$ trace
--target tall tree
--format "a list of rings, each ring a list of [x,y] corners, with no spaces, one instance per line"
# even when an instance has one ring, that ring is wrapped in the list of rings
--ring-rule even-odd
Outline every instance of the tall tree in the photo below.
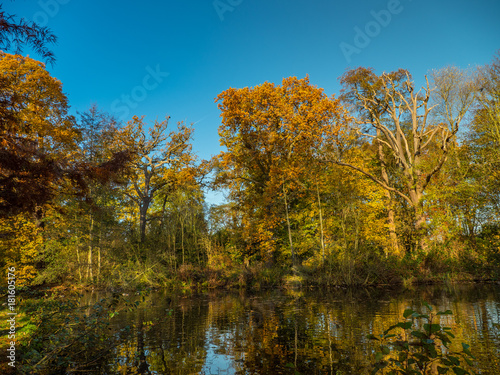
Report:
[[[69,105],[60,81],[50,76],[43,64],[30,58],[0,52],[0,187],[0,217],[21,212],[34,212],[52,199],[58,192],[59,187],[70,182],[76,189],[73,193],[86,194],[86,182],[90,179],[101,181],[109,180],[117,171],[121,170],[129,157],[127,150],[122,150],[114,154],[112,158],[101,164],[91,164],[78,160],[77,142],[81,135],[76,127],[74,118],[68,114]]]
[[[389,192],[396,194],[408,204],[412,211],[413,230],[417,237],[420,245],[426,245],[422,242],[426,220],[423,209],[423,198],[424,192],[434,176],[440,171],[448,156],[450,143],[455,138],[459,125],[473,101],[474,97],[473,85],[462,75],[456,75],[457,70],[449,69],[434,73],[435,89],[431,87],[426,77],[426,86],[417,91],[409,73],[401,69],[395,72],[376,75],[372,69],[358,68],[347,72],[341,78],[345,94],[355,102],[360,111],[360,115],[357,120],[359,125],[368,126],[368,131],[361,134],[371,139],[379,148],[378,157],[382,167],[379,177],[358,166],[337,159],[333,161],[337,164],[352,168],[366,176]],[[401,182],[399,186],[387,176],[387,164],[386,156],[395,161]],[[446,122],[432,122],[430,116],[432,111],[437,105],[445,115]],[[440,150],[436,152],[431,154],[431,150]]]
[[[55,182],[65,178],[78,179],[76,171],[68,163],[72,153],[76,148],[76,140],[80,136],[74,125],[74,119],[66,113],[69,107],[60,82],[49,75],[42,63],[26,57],[0,53],[1,88],[0,93],[1,110],[0,119],[0,182],[2,189],[0,193],[0,210],[1,214],[15,213],[24,210],[33,211],[37,206],[41,206],[53,197]]]
[[[291,233],[290,212],[293,196],[300,190],[301,184],[300,180],[305,178],[312,163],[318,159],[318,152],[327,144],[335,142],[345,123],[345,113],[337,99],[326,96],[321,89],[311,85],[308,78],[300,79],[292,77],[283,79],[281,86],[266,82],[253,88],[229,89],[220,94],[217,99],[221,111],[222,123],[219,129],[221,143],[228,150],[219,154],[217,182],[230,190],[231,197],[237,204],[244,215],[242,223],[248,235],[248,255],[260,249],[260,255],[269,260],[273,259],[277,243],[289,243],[291,256],[294,250]],[[278,232],[286,224],[286,239],[279,239]]]
[[[129,185],[124,194],[134,203],[139,212],[140,243],[145,242],[148,217],[148,210],[155,197],[163,191],[193,180],[195,175],[193,164],[195,156],[192,152],[191,140],[194,129],[179,122],[176,130],[167,132],[169,116],[162,122],[155,121],[146,133],[144,119],[135,116],[121,132],[120,138],[125,147],[133,151],[135,156],[131,164],[132,171],[129,177]]]
[[[92,281],[101,274],[103,238],[109,229],[105,227],[105,222],[112,222],[115,216],[114,197],[113,184],[103,184],[92,180],[87,183],[87,193],[84,201],[80,203],[82,207],[80,219],[85,218],[86,229],[82,229],[80,236],[87,248],[87,256],[85,278]],[[92,166],[102,164],[110,160],[119,147],[116,141],[118,130],[118,123],[113,117],[102,111],[94,104],[86,112],[81,113],[78,125],[81,133],[81,139],[79,143],[81,154],[79,160]],[[97,249],[97,261],[93,260],[95,251]],[[96,263],[96,271],[93,270]]]

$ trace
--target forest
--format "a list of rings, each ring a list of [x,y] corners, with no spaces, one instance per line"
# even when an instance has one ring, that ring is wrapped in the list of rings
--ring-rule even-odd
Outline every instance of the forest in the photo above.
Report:
[[[469,70],[451,66],[430,72],[419,87],[407,69],[381,74],[364,67],[347,70],[339,79],[343,90],[337,95],[328,96],[306,78],[288,77],[279,84],[266,82],[254,87],[224,90],[215,100],[221,113],[220,142],[226,150],[208,160],[199,160],[191,145],[195,127],[184,123],[171,124],[168,117],[152,122],[136,116],[123,125],[96,105],[75,116],[69,114],[70,107],[61,82],[50,76],[43,63],[21,55],[2,53],[0,62],[2,94],[0,230],[2,272],[15,265],[18,285],[62,285],[122,288],[153,287],[182,288],[253,287],[307,283],[326,285],[386,284],[447,280],[488,280],[498,278],[500,239],[499,222],[500,60],[497,54],[490,65]],[[203,197],[206,189],[223,190],[227,197],[225,204],[209,205]]]
[[[219,141],[224,150],[206,161],[199,158],[193,144],[196,126],[184,122],[172,123],[167,107],[157,120],[136,116],[122,122],[95,103],[83,112],[72,111],[61,81],[51,75],[46,66],[56,60],[49,47],[57,38],[45,27],[16,20],[0,10],[0,269],[9,286],[0,293],[7,301],[0,311],[0,348],[22,348],[20,373],[74,373],[88,371],[117,346],[120,336],[130,333],[129,325],[108,335],[110,321],[120,313],[137,309],[140,301],[128,299],[129,293],[147,302],[153,310],[156,302],[150,293],[173,293],[161,299],[162,311],[153,323],[139,313],[136,353],[142,353],[142,367],[146,368],[144,332],[176,315],[184,322],[185,312],[200,314],[205,307],[189,311],[187,300],[178,301],[179,296],[225,290],[248,292],[277,290],[289,292],[295,306],[306,301],[302,290],[328,288],[352,291],[361,287],[404,287],[425,283],[499,282],[500,263],[500,51],[487,65],[467,68],[452,66],[430,70],[426,76],[416,78],[406,69],[380,73],[367,66],[337,72],[341,90],[330,96],[307,77],[284,77],[281,83],[264,82],[253,87],[228,88],[213,99],[220,112]],[[238,314],[250,305],[249,322],[260,329],[282,318],[270,331],[260,332],[270,343],[281,328],[295,333],[294,364],[287,344],[276,356],[285,368],[297,368],[298,323],[297,310],[290,310],[295,323],[273,311],[242,294],[226,307],[232,315],[234,305],[240,306]],[[406,308],[401,311],[407,322],[394,325],[379,337],[389,339],[388,331],[399,327],[408,330],[415,318],[428,319],[421,332],[413,331],[430,357],[414,357],[426,368],[437,359],[435,337],[447,347],[453,334],[432,321],[433,317],[453,314],[449,309],[435,314],[426,302],[431,317]],[[466,374],[458,364],[440,351],[440,360],[458,374]],[[112,296],[84,307],[78,305],[86,298],[95,299],[94,290]],[[224,203],[214,204],[205,197],[210,190],[224,193]],[[375,373],[389,364],[382,359],[390,352],[382,346]],[[469,345],[464,343],[460,353],[471,367]],[[23,45],[35,51],[39,60],[23,55]],[[19,306],[19,313],[10,327],[7,318]],[[217,307],[205,314],[215,321]],[[333,369],[330,340],[330,362],[321,360]],[[381,307],[377,299],[373,311]]]

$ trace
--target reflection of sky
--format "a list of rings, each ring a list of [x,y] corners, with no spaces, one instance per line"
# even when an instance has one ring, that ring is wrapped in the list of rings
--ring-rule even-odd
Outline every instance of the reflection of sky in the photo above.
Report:
[[[217,336],[217,341],[221,342],[223,346],[227,338],[223,335],[220,334],[220,330],[212,326],[210,326],[206,333],[207,350],[206,361],[202,369],[202,374],[207,375],[224,374],[231,375],[236,374],[236,370],[233,365],[235,360],[234,357],[220,353],[221,350],[218,345],[213,344],[215,337],[213,336]]]
[[[473,305],[473,313],[469,314],[468,319],[468,325],[472,326],[476,329],[478,336],[485,340],[486,338],[493,339],[498,339],[500,336],[500,302],[496,301],[483,301]]]

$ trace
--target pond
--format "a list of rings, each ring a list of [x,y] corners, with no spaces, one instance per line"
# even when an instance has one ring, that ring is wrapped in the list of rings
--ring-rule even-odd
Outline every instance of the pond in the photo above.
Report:
[[[391,325],[401,321],[405,308],[424,309],[421,301],[426,301],[439,311],[452,310],[453,315],[442,316],[442,322],[451,327],[458,348],[462,342],[469,343],[476,358],[475,371],[481,374],[500,374],[500,284],[485,285],[467,284],[457,285],[423,286],[393,289],[376,288],[319,290],[270,290],[257,293],[241,292],[217,292],[196,296],[172,296],[159,292],[151,293],[139,309],[118,315],[117,327],[130,326],[130,335],[121,338],[100,371],[110,374],[320,374],[368,374],[374,357],[374,343],[365,336],[380,333]]]

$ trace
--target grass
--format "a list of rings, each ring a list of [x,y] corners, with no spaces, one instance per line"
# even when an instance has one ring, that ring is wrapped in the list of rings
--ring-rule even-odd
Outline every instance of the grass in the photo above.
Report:
[[[16,321],[16,330],[15,334],[16,350],[16,363],[19,358],[21,344],[27,342],[36,330],[36,326],[32,324],[29,315],[17,310]],[[10,311],[5,304],[0,311],[0,352],[4,355],[9,347],[12,340],[9,336],[10,332],[10,326],[9,319],[13,316],[9,315]],[[14,369],[8,365],[8,363],[4,361],[0,361],[0,373],[4,374],[15,373]]]

